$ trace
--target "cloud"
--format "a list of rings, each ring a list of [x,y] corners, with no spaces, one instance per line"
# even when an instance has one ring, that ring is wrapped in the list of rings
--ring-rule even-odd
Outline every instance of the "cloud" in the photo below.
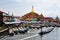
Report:
[[[11,0],[17,2],[21,2],[23,0]]]
[[[56,16],[57,15],[60,16],[59,14],[60,13],[60,0],[11,0],[8,2],[7,3],[4,1],[4,2],[2,2],[0,1],[1,3],[4,4],[3,6],[1,5],[0,8],[7,11],[11,11],[14,12],[15,16],[17,12],[17,15],[21,16],[22,15],[26,14],[27,12],[31,11],[31,6],[33,5],[35,9],[35,11],[40,14],[42,12],[44,16]],[[11,2],[9,3],[9,2]],[[10,5],[8,6],[8,5]],[[16,8],[16,10],[15,9]],[[6,4],[5,4],[6,3]],[[21,14],[22,13],[22,14]],[[52,15],[53,14],[53,15]]]
[[[29,6],[34,5],[36,11],[39,12],[39,13],[42,12],[45,16],[57,16],[57,15],[60,16],[59,13],[60,13],[60,0],[25,0],[25,1],[22,0],[16,0],[17,2],[25,2],[23,3],[24,4],[24,7],[26,5],[26,8],[27,6],[29,7]],[[28,5],[30,5],[28,6]],[[29,9],[28,9],[29,10]],[[23,13],[24,13],[24,12]]]

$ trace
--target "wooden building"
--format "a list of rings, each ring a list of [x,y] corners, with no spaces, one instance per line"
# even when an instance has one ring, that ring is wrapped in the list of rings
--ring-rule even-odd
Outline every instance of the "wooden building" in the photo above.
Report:
[[[3,24],[3,13],[4,12],[0,11],[0,26],[4,25]]]
[[[54,22],[59,23],[60,23],[60,20],[58,16],[57,16],[54,21]]]

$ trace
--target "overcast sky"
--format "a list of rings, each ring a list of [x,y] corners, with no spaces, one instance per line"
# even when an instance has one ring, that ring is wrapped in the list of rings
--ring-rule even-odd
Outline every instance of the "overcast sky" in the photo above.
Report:
[[[0,0],[0,10],[5,12],[9,12],[11,15],[12,13],[16,16],[21,16],[25,14],[30,12],[32,8],[32,4],[34,7],[34,9],[36,13],[41,14],[41,13],[45,16],[54,17],[59,16],[60,18],[60,0]]]

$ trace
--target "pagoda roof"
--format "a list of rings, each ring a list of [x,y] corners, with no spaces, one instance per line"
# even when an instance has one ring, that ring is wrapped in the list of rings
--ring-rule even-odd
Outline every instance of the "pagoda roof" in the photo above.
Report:
[[[40,16],[40,15],[34,12],[29,12],[31,13],[28,13],[21,17],[24,19],[27,18],[39,18]]]
[[[23,20],[27,20],[25,19],[30,20],[31,20],[32,17],[34,19],[39,18],[43,18],[44,16],[42,14],[40,15],[34,11],[34,7],[32,5],[32,9],[31,12],[28,13],[23,16],[22,17]]]
[[[59,19],[58,15],[55,19],[55,20],[59,20]]]

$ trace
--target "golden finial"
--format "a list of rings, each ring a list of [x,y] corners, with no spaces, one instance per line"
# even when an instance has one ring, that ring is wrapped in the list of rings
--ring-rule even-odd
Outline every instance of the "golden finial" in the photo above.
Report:
[[[32,5],[32,12],[34,12],[34,7]]]

